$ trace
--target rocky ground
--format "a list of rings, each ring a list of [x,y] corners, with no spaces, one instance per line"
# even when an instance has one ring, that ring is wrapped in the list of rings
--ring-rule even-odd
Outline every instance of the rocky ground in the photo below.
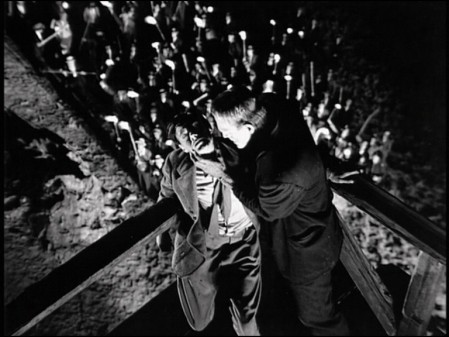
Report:
[[[11,112],[5,115],[7,140],[4,150],[4,204],[5,208],[4,221],[4,302],[8,303],[29,286],[113,229],[124,220],[140,212],[153,203],[138,190],[137,185],[118,165],[113,157],[101,148],[81,115],[61,100],[46,78],[36,75],[21,55],[13,43],[5,36],[4,53],[5,99],[4,106]],[[131,314],[169,285],[174,280],[169,268],[170,257],[159,252],[154,241],[127,258],[99,280],[71,300],[30,331],[28,335],[102,335]]]
[[[6,133],[4,191],[4,261],[5,279],[4,302],[8,303],[27,287],[95,241],[126,219],[151,206],[152,202],[139,191],[137,185],[117,163],[111,154],[100,146],[93,132],[80,113],[61,100],[54,89],[44,77],[36,75],[11,41],[5,36],[4,52],[5,102]],[[170,284],[174,279],[169,267],[170,256],[160,253],[153,242],[125,260],[30,331],[27,335],[103,335]],[[374,267],[391,262],[410,274],[416,262],[418,252],[415,248],[386,230],[374,220],[337,196],[335,201],[342,214],[351,226],[355,235]],[[431,168],[417,167],[408,171],[391,168],[382,186],[437,223],[445,227],[445,175],[422,180],[422,176],[429,176]],[[446,288],[443,280],[428,335],[440,335],[446,333]],[[396,164],[405,158],[393,154]]]

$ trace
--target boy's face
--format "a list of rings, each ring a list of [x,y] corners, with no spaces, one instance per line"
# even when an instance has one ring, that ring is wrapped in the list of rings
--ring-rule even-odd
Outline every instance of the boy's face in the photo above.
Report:
[[[179,126],[177,126],[175,130],[175,135],[180,147],[184,152],[189,153],[192,151],[192,142],[190,138],[190,134],[186,128]]]
[[[204,139],[203,143],[209,143],[211,138],[210,131],[210,127],[206,124],[204,125],[198,122],[194,122],[189,129],[185,127],[181,126],[176,126],[175,133],[176,138],[179,144],[179,146],[184,152],[189,153],[194,151],[193,145],[196,140]]]

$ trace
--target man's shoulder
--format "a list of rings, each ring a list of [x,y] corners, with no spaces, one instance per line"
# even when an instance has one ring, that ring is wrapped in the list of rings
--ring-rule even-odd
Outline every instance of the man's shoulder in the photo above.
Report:
[[[280,154],[273,150],[267,150],[260,153],[257,158],[258,175],[261,180],[266,183],[281,183],[294,184],[306,188],[306,189],[322,180],[323,176],[323,166],[319,157],[312,155],[306,152],[302,153],[283,153],[283,157],[278,155]]]

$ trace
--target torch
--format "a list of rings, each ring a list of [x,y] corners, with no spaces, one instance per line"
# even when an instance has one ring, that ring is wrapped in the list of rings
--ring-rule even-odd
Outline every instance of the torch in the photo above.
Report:
[[[108,45],[104,48],[106,49],[107,56],[108,54],[108,59],[106,59],[105,64],[109,67],[113,65],[114,65],[114,63],[112,55],[112,50],[110,45]]]
[[[303,86],[304,91],[304,95],[308,94],[306,92],[306,75],[304,71],[301,75],[302,86]]]
[[[118,127],[117,125],[119,121],[117,117],[113,115],[109,115],[104,117],[105,121],[112,123],[113,123],[115,132],[116,134],[117,142],[120,143],[122,142],[119,132]]]
[[[78,74],[77,73],[75,58],[72,56],[68,56],[66,59],[66,63],[70,72],[72,73],[73,77],[77,77]]]
[[[298,88],[297,91],[296,99],[297,101],[301,101],[301,100],[303,96],[303,90],[300,88]]]
[[[171,60],[166,60],[165,63],[167,66],[171,68],[172,72],[173,91],[174,92],[176,92],[175,79],[175,63]]]
[[[161,29],[158,24],[156,19],[152,16],[148,16],[144,19],[147,24],[148,24],[156,26],[164,42],[166,41],[166,39]]]
[[[271,41],[272,39],[272,44],[275,45],[275,33],[276,21],[272,19],[270,20],[270,24],[271,24],[273,28],[272,29],[272,34]]]
[[[113,10],[113,5],[111,1],[99,1],[100,3],[111,11]]]
[[[182,60],[183,58],[184,65],[188,74],[189,72],[190,74],[190,70],[187,58],[187,56],[184,52],[182,55]]]
[[[310,63],[310,73],[311,89],[311,95],[313,98],[315,94],[314,79],[314,63],[312,60]]]
[[[281,57],[280,56],[279,54],[275,54],[274,57],[274,65],[273,74],[275,75],[277,72],[277,67]]]
[[[118,127],[123,130],[125,130],[129,133],[133,149],[136,155],[138,155],[138,152],[132,131],[130,126],[128,122],[124,121],[120,121],[118,124]]]
[[[206,74],[209,80],[210,81],[212,82],[211,76],[208,69],[206,64],[205,63],[205,58],[201,56],[198,56],[197,58],[197,62],[201,63],[202,66],[206,72]]]
[[[287,86],[286,91],[286,99],[288,100],[290,97],[290,89],[292,77],[291,75],[285,75],[284,78],[286,81]]]
[[[197,39],[200,40],[201,38],[201,29],[204,28],[205,28],[206,24],[205,20],[202,19],[197,16],[195,16],[194,19],[194,21],[198,28],[198,35]]]
[[[52,40],[59,35],[59,30],[57,30],[52,34],[48,36],[48,37],[41,41],[36,44],[38,48],[40,48],[42,47],[50,41]]]
[[[150,45],[155,49],[156,49],[160,63],[161,61],[162,63],[161,59],[162,61],[160,50],[160,42],[156,42],[158,41],[154,42]]]
[[[135,99],[136,107],[136,112],[140,111],[139,110],[139,93],[138,93],[133,90],[128,90],[127,93],[127,97],[133,99]]]
[[[247,36],[245,31],[241,31],[240,30],[239,35],[242,40],[243,46],[243,59],[245,60],[247,58],[246,51],[246,40]]]

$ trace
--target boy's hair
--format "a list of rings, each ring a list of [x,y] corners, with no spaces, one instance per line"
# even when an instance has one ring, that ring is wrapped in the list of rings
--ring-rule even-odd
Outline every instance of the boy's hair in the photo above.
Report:
[[[238,125],[242,125],[246,123],[250,123],[257,129],[262,128],[266,122],[267,114],[267,110],[258,103],[254,94],[245,86],[236,86],[218,95],[212,102],[212,114],[216,117],[226,118],[233,121]]]
[[[173,140],[178,143],[176,136],[176,128],[181,127],[187,129],[191,133],[199,135],[201,137],[211,137],[211,127],[209,123],[206,119],[202,114],[196,112],[188,111],[176,115],[173,119],[169,124],[167,128],[168,132],[168,138]]]

